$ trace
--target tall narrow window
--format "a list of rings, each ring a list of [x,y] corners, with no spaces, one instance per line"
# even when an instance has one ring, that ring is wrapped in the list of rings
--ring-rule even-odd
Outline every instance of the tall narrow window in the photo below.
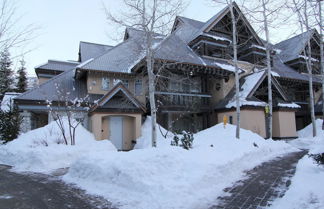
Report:
[[[102,80],[102,90],[109,90],[109,78],[107,77],[103,77]]]
[[[128,80],[123,79],[122,81],[123,85],[127,88],[129,87],[129,83]]]
[[[143,80],[139,79],[135,81],[135,95],[141,95],[142,93],[142,81]]]

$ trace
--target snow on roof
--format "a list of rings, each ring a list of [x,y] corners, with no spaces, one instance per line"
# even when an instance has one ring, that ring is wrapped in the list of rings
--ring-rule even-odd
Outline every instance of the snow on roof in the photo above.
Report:
[[[92,58],[95,58],[103,54],[113,48],[113,46],[101,44],[87,42],[81,41],[79,46],[80,60],[82,62],[83,62]]]
[[[231,43],[232,41],[230,39],[216,35],[211,34],[207,33],[202,33],[201,35],[209,37],[214,39],[215,40],[227,41]]]
[[[266,50],[266,48],[262,46],[253,44],[249,47],[252,48],[256,48],[264,50]]]
[[[243,78],[245,79],[245,80],[243,85],[241,86],[240,97],[245,97],[243,98],[249,97],[252,92],[253,89],[255,89],[257,84],[265,74],[265,72],[266,71],[262,70],[261,71],[253,73]]]
[[[84,62],[83,62],[76,66],[76,68],[81,68],[85,65],[92,61],[94,58],[91,58],[89,59]]]
[[[66,71],[74,68],[81,63],[74,61],[68,61],[52,60],[48,60],[48,62],[47,63],[36,66],[35,69],[53,70],[56,71]]]
[[[276,77],[280,77],[280,76],[277,72],[273,71],[271,71],[271,75]]]
[[[13,103],[13,99],[21,94],[22,93],[10,92],[6,92],[1,102],[1,110],[6,112],[10,111],[11,107],[12,109]]]
[[[278,107],[282,107],[293,108],[300,108],[300,106],[298,104],[294,103],[278,103]]]
[[[258,100],[252,101],[251,98],[250,98],[254,90],[256,89],[257,85],[264,76],[265,75],[265,71],[263,70],[258,71],[260,72],[256,72],[251,74],[244,77],[244,82],[241,86],[239,96],[240,94],[240,106],[246,105],[253,106],[266,106],[266,103],[261,101],[256,101]],[[235,92],[233,90],[233,95],[232,97],[225,106],[227,108],[237,107],[236,106]]]
[[[311,38],[314,32],[314,30],[310,30],[305,32],[288,39],[276,44],[275,47],[276,48],[280,49],[281,51],[279,55],[282,60],[284,63],[297,58],[305,47],[307,40]]]

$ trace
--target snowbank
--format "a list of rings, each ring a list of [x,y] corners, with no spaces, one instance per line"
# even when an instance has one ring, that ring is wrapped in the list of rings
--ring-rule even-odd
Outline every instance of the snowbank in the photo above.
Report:
[[[70,170],[63,178],[67,182],[76,184],[91,193],[104,196],[119,208],[129,209],[188,208],[208,208],[210,203],[215,203],[216,198],[223,193],[223,189],[244,176],[244,170],[250,169],[259,164],[276,156],[296,150],[284,142],[277,142],[270,140],[265,140],[258,135],[242,129],[242,136],[239,140],[235,138],[235,126],[229,125],[225,128],[220,124],[193,135],[195,139],[193,149],[189,150],[171,146],[169,142],[170,138],[166,139],[158,137],[158,148],[139,149],[128,152],[111,153],[107,156],[94,154],[86,158],[80,158],[72,164]],[[142,140],[137,146],[144,147],[151,142],[145,138],[149,135],[148,124],[144,124],[144,130]]]
[[[324,181],[324,165],[318,166],[313,159],[307,155],[298,162],[295,175],[292,179],[292,183],[289,188],[289,189],[282,198],[275,200],[271,208],[277,209],[286,208],[307,208],[311,209],[320,208],[324,208],[324,187],[323,189]],[[313,154],[324,153],[324,133],[321,129],[322,125],[322,120],[316,120],[316,124],[318,133],[318,137],[312,137],[312,126],[311,124],[306,127],[302,130],[298,132],[299,136],[304,138],[300,138],[288,142],[292,145],[297,147],[301,149],[309,149],[309,153]]]
[[[298,136],[304,138],[311,138],[313,135],[312,128],[312,124],[310,124],[303,129],[299,131],[298,132]],[[324,131],[322,129],[323,120],[319,119],[318,118],[315,122],[317,131],[317,135],[323,137],[324,133]]]
[[[322,129],[322,124],[323,120],[319,119],[317,119],[316,122],[317,133],[317,137],[313,137],[312,126],[312,124],[310,124],[303,129],[299,131],[298,130],[298,134],[299,138],[294,140],[289,141],[288,143],[300,149],[307,149],[311,151],[309,152],[316,152],[322,150],[322,152],[324,152],[324,148],[322,146],[324,139],[324,132]]]
[[[297,209],[315,209],[324,208],[324,187],[323,189],[324,181],[324,167],[318,165],[314,163],[313,159],[306,156],[298,162],[296,173],[292,179],[292,183],[289,189],[282,198],[275,200],[271,208],[276,209],[288,208]]]
[[[148,116],[142,126],[141,130],[142,136],[136,140],[136,144],[134,148],[135,149],[139,149],[148,148],[152,147],[151,134],[152,136],[151,121],[151,116]],[[164,129],[162,126],[157,125],[157,146],[160,147],[169,147],[171,143],[172,137],[173,139],[173,134]],[[166,138],[163,135],[167,135]]]
[[[76,145],[72,146],[63,144],[64,142],[57,124],[54,121],[49,124],[41,128],[36,129],[20,135],[18,138],[4,145],[0,145],[0,164],[5,164],[13,166],[15,171],[31,171],[48,173],[55,169],[66,167],[69,167],[71,163],[82,156],[89,154],[93,152],[98,153],[105,153],[109,151],[115,151],[116,149],[108,140],[100,141],[96,141],[93,135],[80,125],[77,127],[76,134]],[[64,126],[67,127],[67,121],[64,121]],[[65,128],[66,132],[69,129]]]

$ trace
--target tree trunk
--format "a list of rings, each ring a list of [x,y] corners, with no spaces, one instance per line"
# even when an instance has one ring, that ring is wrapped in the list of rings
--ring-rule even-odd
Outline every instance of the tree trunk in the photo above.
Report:
[[[234,58],[233,58],[235,69],[235,86],[236,92],[235,96],[236,100],[236,122],[237,120],[236,129],[236,138],[239,139],[240,137],[240,106],[239,83],[239,71],[237,63],[237,51],[236,28],[236,23],[232,0],[230,0],[230,10],[232,22],[232,27],[233,45],[233,53]]]
[[[313,132],[313,137],[315,137],[317,135],[316,130],[315,115],[314,106],[314,95],[313,88],[312,83],[313,85],[312,71],[311,50],[310,39],[308,39],[307,44],[307,51],[308,55],[306,59],[307,59],[306,63],[308,72],[309,80],[309,85],[310,105],[310,109],[311,117]],[[304,9],[305,23],[307,31],[308,32],[310,31],[307,13],[307,0],[305,0],[304,4]],[[305,55],[306,57],[306,52]]]
[[[152,47],[152,33],[148,32],[147,39],[147,47],[146,51],[147,59],[146,57],[147,65],[148,76],[149,88],[149,97],[151,112],[151,116],[152,136],[152,146],[155,147],[156,147],[156,141],[157,137],[156,128],[156,115],[157,109],[156,111],[155,96],[155,82],[154,67],[154,63]]]
[[[269,42],[270,44],[269,35],[268,22],[266,12],[267,11],[266,8],[265,2],[266,1],[262,0],[262,3],[263,11],[262,11],[264,19],[264,24],[266,39],[266,50],[267,64],[267,68],[268,86],[268,96],[269,114],[268,118],[269,122],[269,128],[268,126],[269,133],[269,137],[271,140],[272,136],[272,114],[273,110],[272,97],[272,84],[271,79],[272,81],[271,72],[271,60],[270,49]]]
[[[321,9],[321,1],[319,1],[319,17],[320,35],[320,55],[321,59],[320,59],[322,78],[322,118],[324,121],[324,51],[323,32],[322,12]],[[322,129],[323,131],[324,129],[324,124],[323,122]]]

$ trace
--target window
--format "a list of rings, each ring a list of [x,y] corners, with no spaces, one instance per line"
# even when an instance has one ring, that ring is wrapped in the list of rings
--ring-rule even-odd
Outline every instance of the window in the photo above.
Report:
[[[128,80],[124,80],[126,79],[122,80],[123,85],[127,88],[129,87],[129,84]]]
[[[103,77],[102,80],[102,89],[105,90],[109,90],[109,78],[105,77]]]
[[[143,80],[139,79],[135,81],[135,95],[141,95],[142,93],[142,81]]]
[[[229,116],[229,124],[233,124],[233,116]]]

